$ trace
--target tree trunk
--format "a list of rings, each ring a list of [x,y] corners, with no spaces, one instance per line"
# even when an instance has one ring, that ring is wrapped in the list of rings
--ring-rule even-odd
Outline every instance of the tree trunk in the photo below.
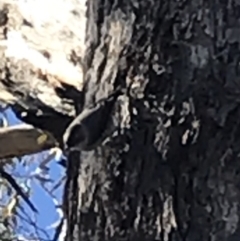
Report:
[[[108,96],[118,86],[127,89],[125,93],[119,96],[112,114],[112,134],[100,145],[93,150],[70,153],[68,163],[68,179],[65,192],[65,197],[67,204],[67,240],[126,240],[130,241],[177,240],[195,241],[212,240],[234,241],[240,238],[239,209],[239,200],[240,196],[239,183],[240,120],[238,107],[240,86],[239,78],[239,30],[240,6],[238,1],[161,1],[153,0],[117,1],[89,0],[87,15],[86,50],[84,64],[85,105],[90,105],[93,100],[97,101]]]

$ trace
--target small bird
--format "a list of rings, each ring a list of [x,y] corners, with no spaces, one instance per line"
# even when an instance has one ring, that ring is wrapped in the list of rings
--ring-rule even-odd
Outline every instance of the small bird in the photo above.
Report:
[[[122,92],[118,90],[105,99],[100,101],[91,107],[86,107],[70,124],[67,128],[63,136],[64,150],[90,150],[94,148],[102,139],[104,131],[106,130],[109,118],[116,100]]]

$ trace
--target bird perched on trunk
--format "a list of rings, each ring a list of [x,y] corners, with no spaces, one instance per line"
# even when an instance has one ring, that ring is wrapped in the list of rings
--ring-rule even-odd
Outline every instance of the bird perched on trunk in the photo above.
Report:
[[[63,136],[64,150],[90,150],[94,148],[102,139],[108,123],[112,110],[117,99],[119,95],[123,93],[122,89],[117,89],[115,92],[105,99],[101,100],[94,105],[89,107],[85,107],[81,113],[73,120],[67,128]]]

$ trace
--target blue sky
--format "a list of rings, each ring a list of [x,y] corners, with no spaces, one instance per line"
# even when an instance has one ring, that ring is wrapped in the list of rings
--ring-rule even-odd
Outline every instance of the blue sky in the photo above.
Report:
[[[30,199],[39,211],[39,215],[37,215],[37,224],[46,231],[52,239],[54,233],[54,229],[47,229],[48,226],[57,221],[59,217],[54,206],[53,200],[49,194],[43,189],[38,181],[31,181],[31,189],[33,192]],[[52,160],[47,166],[49,167],[49,175],[51,179],[55,180],[59,180],[64,173],[64,169],[60,165],[56,163],[56,160]],[[24,167],[21,163],[17,164],[16,168],[14,168],[14,173],[17,172],[18,174],[23,176],[32,172],[35,170],[37,166],[35,161],[28,167],[26,171],[26,166]],[[7,109],[5,113],[5,117],[7,118],[9,125],[13,125],[21,123],[17,118],[11,109]],[[46,157],[48,150],[43,153],[24,157],[23,158],[33,158],[33,160],[41,160],[37,158],[42,158]],[[55,196],[60,202],[62,199],[63,186],[57,189],[54,193]],[[25,210],[31,212],[28,206],[22,201]]]

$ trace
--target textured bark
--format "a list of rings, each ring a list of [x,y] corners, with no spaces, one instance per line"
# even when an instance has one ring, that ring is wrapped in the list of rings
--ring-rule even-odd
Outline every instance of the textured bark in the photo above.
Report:
[[[63,96],[59,96],[58,90],[64,90],[65,85],[81,90],[82,86],[82,68],[79,60],[84,52],[84,33],[85,29],[84,12],[84,2],[80,3],[74,0],[68,2],[51,0],[50,2],[45,0],[27,1],[16,1],[2,0],[0,7],[1,22],[0,27],[0,49],[1,63],[0,68],[1,72],[0,85],[0,91],[5,94],[0,96],[4,102],[11,103],[15,101],[27,101],[29,97],[36,99],[60,112],[70,115],[74,115],[73,105],[67,102]],[[41,10],[45,12],[44,17],[41,13]],[[66,22],[72,26],[66,27]],[[58,14],[55,13],[58,9]]]
[[[238,1],[188,1],[182,0],[176,1],[140,0],[128,1],[88,0],[86,48],[84,63],[87,71],[84,76],[85,92],[85,103],[105,97],[118,85],[125,86],[130,90],[118,99],[113,117],[116,132],[101,145],[90,152],[70,153],[68,167],[68,179],[65,192],[67,207],[68,230],[66,240],[145,240],[184,240],[189,241],[218,240],[231,241],[238,240],[240,236],[239,209],[240,192],[239,188],[240,174],[239,154],[240,150],[239,107],[239,36],[240,6]]]

